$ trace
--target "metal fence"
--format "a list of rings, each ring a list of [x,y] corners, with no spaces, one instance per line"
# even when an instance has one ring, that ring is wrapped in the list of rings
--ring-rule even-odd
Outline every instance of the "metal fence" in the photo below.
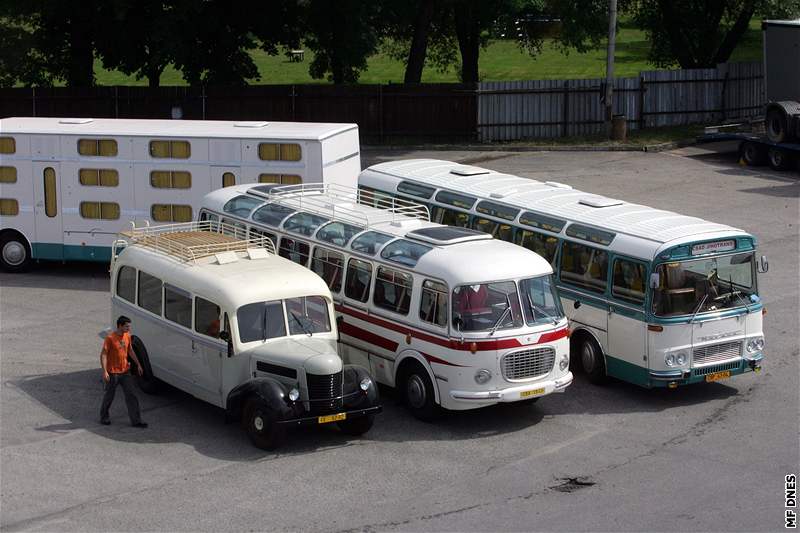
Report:
[[[614,113],[627,116],[629,129],[688,124],[751,117],[759,114],[765,101],[762,68],[761,63],[732,63],[719,65],[716,69],[702,69],[642,72],[637,78],[615,78],[614,83]],[[482,141],[510,140],[598,134],[603,132],[605,79],[578,79],[479,83],[478,88],[478,139]]]

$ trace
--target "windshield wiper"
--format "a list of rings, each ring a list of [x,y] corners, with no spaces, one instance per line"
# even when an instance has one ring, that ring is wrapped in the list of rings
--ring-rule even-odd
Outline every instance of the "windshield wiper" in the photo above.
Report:
[[[494,324],[488,336],[492,336],[496,331],[499,326],[511,312],[511,308],[510,299],[507,293],[506,296],[506,302],[507,306],[502,314],[499,318]]]
[[[301,320],[294,311],[290,311],[290,313],[293,318],[308,336],[310,337],[313,335],[312,333]]]
[[[707,299],[708,297],[708,293],[706,293],[703,297],[693,313],[691,318],[689,322],[690,324],[693,323],[696,316],[700,310]]]
[[[536,322],[536,317],[535,310],[538,309],[540,313],[544,315],[547,318],[552,320],[554,325],[558,324],[558,319],[549,314],[542,308],[533,303],[532,299],[529,293],[526,292],[526,295],[529,306],[533,315],[534,322]]]
[[[733,285],[732,278],[732,274],[729,274],[730,293],[727,295],[736,295],[739,299],[744,305],[748,314],[749,314],[750,310],[749,309],[749,305],[746,299],[742,295],[740,290],[734,290]]]

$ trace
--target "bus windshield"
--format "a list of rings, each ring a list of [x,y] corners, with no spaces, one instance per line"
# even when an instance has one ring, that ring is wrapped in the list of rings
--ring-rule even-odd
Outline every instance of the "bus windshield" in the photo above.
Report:
[[[508,329],[522,326],[522,320],[517,289],[514,281],[506,281],[454,287],[452,300],[453,314],[453,327],[458,331],[466,332],[485,331],[490,331],[494,329]]]
[[[563,312],[557,292],[553,275],[531,278],[520,280],[520,290],[522,298],[522,306],[526,323],[532,325],[547,323],[557,323],[563,316]]]
[[[690,315],[746,306],[759,300],[756,295],[754,253],[742,253],[738,254],[688,261],[663,264],[656,269],[659,279],[659,287],[654,290],[653,310],[656,315],[667,316]]]

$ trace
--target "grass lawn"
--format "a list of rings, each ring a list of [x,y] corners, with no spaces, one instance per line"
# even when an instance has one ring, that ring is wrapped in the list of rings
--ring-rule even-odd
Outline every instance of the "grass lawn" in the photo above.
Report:
[[[540,55],[534,58],[520,50],[515,41],[497,40],[490,43],[486,50],[482,50],[479,65],[480,76],[483,81],[496,81],[549,79],[604,78],[606,49],[596,50],[581,55],[573,51],[565,55],[546,42]],[[261,80],[252,80],[251,84],[294,84],[329,83],[325,80],[313,80],[308,73],[309,62],[313,59],[312,51],[306,51],[304,62],[291,62],[284,55],[270,56],[260,51],[253,51],[252,55],[261,75]],[[640,71],[657,69],[647,62],[648,43],[643,32],[623,24],[618,34],[615,58],[615,76],[620,77],[637,76]],[[360,83],[371,84],[401,83],[404,75],[404,65],[379,52],[368,59],[368,71],[361,73]],[[732,56],[731,61],[760,61],[762,52],[760,21],[751,21],[750,28]],[[145,79],[139,80],[116,71],[106,71],[98,60],[95,67],[98,85],[148,85]],[[453,66],[444,74],[428,67],[423,72],[423,82],[458,82],[457,67]],[[161,76],[160,84],[164,86],[185,85],[180,73],[170,66]]]

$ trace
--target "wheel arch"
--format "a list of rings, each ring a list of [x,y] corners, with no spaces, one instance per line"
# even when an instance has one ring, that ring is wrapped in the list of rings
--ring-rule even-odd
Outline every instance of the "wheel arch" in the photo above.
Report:
[[[396,359],[395,364],[395,370],[394,377],[395,389],[398,385],[398,381],[406,369],[415,362],[422,366],[428,374],[434,389],[434,399],[437,404],[441,405],[439,386],[438,381],[427,359],[419,351],[407,349],[400,353]]]
[[[283,384],[276,380],[268,377],[261,377],[251,379],[239,385],[230,391],[226,399],[225,415],[227,421],[236,420],[241,418],[242,412],[247,399],[253,396],[258,396],[264,401],[281,416],[285,417],[289,416],[291,411],[285,399],[288,392]]]
[[[572,364],[573,361],[580,362],[580,354],[578,351],[582,342],[588,338],[596,344],[605,362],[606,355],[602,344],[595,334],[589,329],[580,325],[577,328],[573,329],[570,334],[570,363]]]

